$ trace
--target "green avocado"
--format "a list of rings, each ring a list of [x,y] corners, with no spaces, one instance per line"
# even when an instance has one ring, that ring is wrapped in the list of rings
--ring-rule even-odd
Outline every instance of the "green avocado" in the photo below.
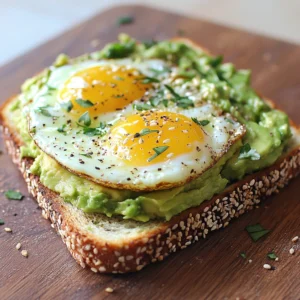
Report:
[[[246,133],[242,140],[237,141],[222,158],[213,166],[196,179],[182,186],[167,190],[144,193],[108,188],[92,182],[69,172],[36,147],[27,130],[26,114],[24,108],[26,104],[41,86],[47,82],[50,70],[46,70],[37,77],[27,80],[22,89],[22,94],[11,104],[10,113],[24,144],[21,148],[21,156],[36,158],[30,170],[34,174],[39,175],[42,183],[47,187],[60,195],[63,199],[87,213],[101,213],[110,217],[114,215],[120,215],[125,219],[132,219],[143,222],[158,218],[169,220],[175,215],[193,206],[197,206],[214,195],[223,191],[228,184],[245,176],[273,164],[282,154],[291,134],[289,120],[286,114],[270,107],[264,100],[257,95],[250,85],[250,70],[238,70],[230,63],[222,64],[222,57],[213,57],[182,43],[166,41],[148,44],[139,44],[126,35],[122,35],[119,42],[110,44],[100,51],[83,57],[80,59],[101,59],[127,57],[133,57],[134,59],[159,58],[167,60],[178,65],[180,69],[180,74],[188,80],[196,76],[200,82],[199,88],[204,101],[213,103],[226,113],[230,114],[246,127]],[[55,63],[56,68],[71,62],[68,57],[61,55]]]

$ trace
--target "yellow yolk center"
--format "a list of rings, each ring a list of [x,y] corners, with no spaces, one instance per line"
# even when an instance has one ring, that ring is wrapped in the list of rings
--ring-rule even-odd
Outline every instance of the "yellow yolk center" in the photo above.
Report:
[[[82,70],[76,73],[67,80],[59,92],[59,99],[64,102],[71,101],[73,105],[73,109],[72,112],[77,112],[81,114],[87,111],[93,116],[99,115],[99,114],[123,109],[127,105],[143,96],[147,90],[151,89],[151,84],[144,84],[142,79],[146,76],[141,75],[136,69],[129,69],[124,66],[95,66],[90,68]],[[78,104],[78,99],[88,101],[93,104],[88,107]]]
[[[189,118],[183,115],[169,112],[146,112],[148,113],[132,115],[116,123],[111,129],[107,142],[107,148],[111,150],[113,154],[124,161],[128,164],[136,166],[141,166],[154,164],[164,162],[175,157],[195,151],[195,142],[203,142],[204,136],[203,132],[200,126],[195,123]]]

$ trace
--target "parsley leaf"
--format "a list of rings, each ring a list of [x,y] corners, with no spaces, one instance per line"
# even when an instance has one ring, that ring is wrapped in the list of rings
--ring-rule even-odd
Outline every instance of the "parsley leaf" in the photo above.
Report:
[[[77,125],[78,125],[83,128],[83,133],[88,136],[104,136],[106,133],[106,124],[101,122],[100,123],[99,127],[94,128],[86,127],[88,126],[83,126],[77,123]]]
[[[156,42],[158,41],[156,41],[152,39],[153,40],[145,40],[143,41],[143,45],[144,45],[146,49],[150,48],[158,43]]]
[[[226,121],[231,124],[234,124],[233,120],[229,119],[230,118],[225,118]]]
[[[130,24],[134,22],[134,18],[131,16],[124,16],[120,17],[117,21],[117,25],[119,26],[127,24]]]
[[[257,241],[264,236],[270,232],[270,230],[264,229],[260,224],[256,224],[254,225],[250,225],[245,228],[249,235],[255,243]]]
[[[83,153],[79,155],[84,156],[88,158],[92,158],[92,154],[94,153]]]
[[[249,143],[247,143],[243,145],[240,150],[240,154],[238,158],[241,159],[245,159],[250,158],[252,160],[258,160],[260,159],[260,155],[255,149],[251,149],[251,147]]]
[[[0,219],[0,225],[4,225],[5,224],[4,220]]]
[[[12,200],[21,200],[23,199],[23,195],[20,192],[12,190],[9,190],[5,192],[5,197],[6,195],[7,199]]]
[[[276,260],[277,256],[273,251],[271,253],[270,251],[267,255],[268,258],[272,260]]]
[[[198,120],[197,118],[193,118],[192,116],[191,120],[192,118],[192,121],[201,126],[205,126],[209,124],[211,122],[208,120]]]
[[[135,138],[147,135],[148,134],[153,133],[153,132],[157,133],[160,131],[158,130],[152,130],[148,128],[145,128],[143,129],[138,133],[135,134],[134,137]]]
[[[91,124],[91,120],[90,116],[88,112],[86,112],[82,115],[81,115],[78,121],[79,123],[83,123],[86,126],[90,126]]]
[[[190,99],[187,97],[180,96],[180,95],[176,93],[172,87],[168,85],[165,85],[165,86],[175,98],[173,101],[174,102],[178,105],[176,106],[178,106],[183,108],[194,107],[194,102]]]
[[[152,106],[148,104],[144,103],[142,104],[134,104],[134,109],[139,110],[137,111],[149,110],[153,107]]]
[[[48,117],[52,117],[52,115],[49,111],[50,106],[48,105],[46,106],[42,106],[37,108],[35,111],[42,114],[43,115]]]
[[[75,100],[77,104],[78,104],[82,107],[87,108],[94,106],[94,105],[91,101],[87,100],[79,99],[77,99]]]
[[[65,135],[67,134],[66,130],[65,132],[66,124],[63,124],[62,126],[57,129],[57,131],[64,134]]]
[[[148,163],[149,162],[151,161],[164,152],[170,147],[168,146],[161,146],[157,147],[153,148],[153,149],[155,153],[155,154],[148,159]]]
[[[155,74],[157,76],[162,74],[167,73],[171,71],[171,69],[167,67],[163,67],[162,69],[149,68],[149,70]]]
[[[71,101],[67,101],[69,102],[63,102],[60,104],[61,108],[62,108],[66,111],[69,112],[73,109],[73,105]]]
[[[146,84],[151,83],[157,83],[161,82],[157,79],[153,77],[143,77],[142,79],[141,77],[142,83]]]
[[[242,258],[246,259],[246,253],[245,252],[241,252],[240,255]]]

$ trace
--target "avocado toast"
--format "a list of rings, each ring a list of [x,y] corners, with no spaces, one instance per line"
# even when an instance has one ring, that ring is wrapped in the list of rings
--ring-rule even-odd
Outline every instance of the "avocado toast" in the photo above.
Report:
[[[17,127],[16,113],[22,109],[15,98],[10,100],[2,109],[2,124],[9,151],[19,165],[31,191],[43,209],[43,214],[50,219],[62,237],[71,253],[82,266],[88,266],[95,272],[125,272],[139,270],[149,263],[161,260],[170,253],[186,247],[201,237],[205,237],[211,231],[227,226],[231,219],[239,216],[259,203],[261,199],[277,191],[299,172],[299,133],[295,125],[290,128],[288,119],[285,114],[271,108],[272,104],[261,99],[249,87],[249,71],[237,72],[231,64],[222,65],[220,58],[214,58],[204,53],[200,48],[185,40],[177,40],[150,45],[139,45],[129,38],[124,36],[121,42],[108,46],[104,50],[94,54],[92,58],[96,59],[130,56],[140,59],[144,58],[139,51],[150,57],[167,59],[180,66],[181,75],[185,80],[198,76],[203,79],[201,87],[213,87],[205,100],[209,102],[216,102],[222,111],[226,111],[248,128],[242,142],[236,142],[236,148],[230,147],[225,156],[202,175],[184,185],[171,189],[162,190],[160,199],[157,194],[151,198],[155,200],[153,206],[144,207],[145,198],[149,198],[149,194],[133,196],[130,192],[116,189],[115,198],[124,196],[125,201],[130,200],[129,210],[120,209],[116,206],[97,205],[97,198],[90,202],[83,197],[87,192],[83,189],[79,194],[81,201],[75,202],[70,193],[64,193],[64,199],[57,194],[62,194],[49,178],[54,174],[63,181],[74,177],[76,185],[85,185],[84,178],[71,173],[51,159],[32,144],[30,137],[26,140]],[[41,88],[45,83],[45,74],[40,77],[41,82],[35,79],[24,87],[25,91],[28,86]],[[172,201],[172,209],[163,210],[164,214],[159,210],[162,200]],[[219,86],[225,84],[235,95],[220,95]],[[68,63],[67,57],[61,56],[56,63],[56,69]],[[213,187],[210,182],[217,182],[221,183]],[[202,61],[195,66],[195,58]],[[105,188],[101,186],[101,193],[105,195]],[[144,46],[140,50],[135,48]],[[238,108],[232,111],[232,107]]]

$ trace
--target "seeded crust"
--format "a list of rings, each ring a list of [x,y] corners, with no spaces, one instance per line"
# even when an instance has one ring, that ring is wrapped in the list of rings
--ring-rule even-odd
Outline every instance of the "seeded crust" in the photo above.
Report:
[[[257,206],[263,199],[278,192],[300,173],[300,133],[298,128],[293,124],[294,141],[289,147],[288,151],[272,166],[263,170],[248,176],[236,183],[231,185],[222,193],[213,197],[210,201],[206,201],[197,207],[191,208],[174,217],[169,222],[155,221],[144,223],[121,219],[117,217],[109,218],[99,214],[87,214],[67,203],[55,193],[43,185],[37,176],[30,174],[29,169],[33,162],[31,158],[20,158],[20,147],[22,143],[12,123],[8,121],[6,108],[13,98],[6,102],[0,110],[0,123],[6,145],[14,163],[18,166],[27,184],[29,191],[37,201],[42,210],[43,217],[50,220],[52,226],[62,238],[72,256],[83,268],[87,267],[96,273],[122,273],[138,271],[142,269],[151,262],[161,261],[170,254],[186,247],[202,238],[206,238],[209,233],[227,226],[234,219]],[[189,40],[187,43],[194,45]]]

